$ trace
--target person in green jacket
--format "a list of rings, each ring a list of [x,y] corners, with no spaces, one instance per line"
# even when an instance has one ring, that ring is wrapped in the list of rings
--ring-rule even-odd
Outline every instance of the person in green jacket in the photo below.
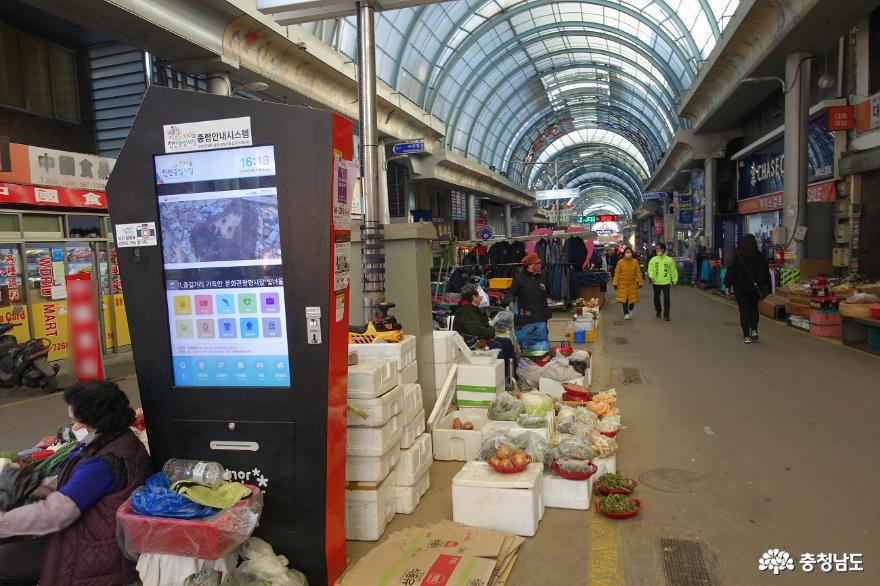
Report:
[[[656,256],[652,257],[648,266],[648,276],[653,286],[656,317],[661,319],[661,312],[666,321],[670,321],[670,287],[677,287],[678,279],[678,273],[675,261],[666,254],[667,248],[665,244],[661,243],[656,246]],[[663,305],[661,309],[661,292],[663,296]]]
[[[487,347],[501,350],[499,358],[503,359],[505,364],[505,371],[510,375],[509,369],[515,364],[516,356],[512,341],[505,337],[497,336],[495,329],[490,325],[489,319],[480,309],[480,295],[476,286],[469,284],[461,288],[461,301],[454,315],[453,329],[460,334],[468,343],[474,339],[484,342]]]

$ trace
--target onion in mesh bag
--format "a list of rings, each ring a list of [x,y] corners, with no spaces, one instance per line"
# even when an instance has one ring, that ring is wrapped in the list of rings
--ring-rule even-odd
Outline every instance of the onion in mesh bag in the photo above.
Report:
[[[495,456],[497,448],[501,445],[505,444],[512,447],[516,447],[512,438],[503,431],[495,431],[482,440],[480,451],[477,459],[481,461],[486,461]]]
[[[552,461],[552,451],[543,437],[533,432],[525,432],[513,439],[514,445],[527,453],[531,458],[533,463],[544,463],[548,469]]]

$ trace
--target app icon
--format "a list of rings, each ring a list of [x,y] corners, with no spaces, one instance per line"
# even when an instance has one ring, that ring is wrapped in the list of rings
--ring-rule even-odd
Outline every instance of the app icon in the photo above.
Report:
[[[245,362],[242,360],[238,360],[235,365],[238,370],[244,370],[245,368]]]
[[[216,297],[216,310],[218,314],[230,314],[235,313],[235,307],[234,296],[229,294],[218,294]]]
[[[284,361],[280,360],[279,359],[276,363],[276,369],[279,370],[284,370],[286,365]]]
[[[215,338],[216,336],[214,319],[200,319],[196,321],[197,334],[199,338],[208,339]]]
[[[196,295],[195,297],[196,315],[209,315],[213,314],[213,299],[211,295]]]
[[[175,322],[176,334],[178,339],[191,339],[195,337],[193,324],[193,320],[176,320]]]
[[[225,369],[225,363],[223,360],[219,360],[216,362],[216,366],[218,370],[222,370]]]
[[[238,304],[240,313],[256,313],[258,312],[256,295],[254,293],[238,294]]]
[[[261,293],[260,296],[263,313],[279,313],[280,311],[279,297],[277,293]]]
[[[236,338],[237,334],[235,320],[228,318],[218,319],[219,337],[222,338]]]
[[[273,337],[281,337],[282,333],[281,322],[280,318],[262,318],[263,331],[263,335],[268,338]]]
[[[262,360],[258,360],[255,364],[255,368],[258,370],[264,370],[265,368],[265,364]]]
[[[192,302],[190,296],[174,296],[173,299],[174,315],[192,315]]]
[[[203,361],[199,361],[197,364],[198,369],[203,371],[206,370],[207,366],[207,364]]]
[[[241,338],[257,338],[259,335],[258,320],[254,318],[243,318],[240,320]]]

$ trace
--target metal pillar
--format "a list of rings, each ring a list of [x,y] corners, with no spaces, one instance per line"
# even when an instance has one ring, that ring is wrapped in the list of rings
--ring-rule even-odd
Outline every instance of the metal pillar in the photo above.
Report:
[[[810,54],[798,53],[786,56],[786,70],[785,83],[787,90],[785,96],[784,129],[784,165],[785,169],[783,219],[784,235],[788,243],[788,250],[795,252],[799,263],[803,258],[805,247],[804,242],[798,242],[793,239],[793,235],[798,225],[807,225],[807,211],[806,198],[808,165],[807,150],[809,115],[809,85],[811,71]]]
[[[505,235],[508,237],[512,237],[512,213],[511,204],[504,204],[504,209]]]
[[[224,72],[217,72],[206,75],[208,93],[229,96],[232,94],[231,87],[231,82],[228,73]]]
[[[363,312],[365,323],[371,321],[376,315],[378,305],[384,301],[385,283],[385,261],[384,238],[378,187],[379,169],[375,51],[375,8],[370,0],[357,2],[358,55],[359,123],[361,143],[361,171],[363,194],[362,254],[364,303]]]
[[[467,199],[467,211],[468,233],[469,231],[468,239],[475,239],[476,237],[475,230],[476,232],[476,196],[473,194],[468,194]]]
[[[704,206],[704,224],[705,244],[709,250],[713,250],[715,237],[714,232],[714,219],[718,194],[717,173],[718,159],[710,158],[705,160],[704,169],[704,193],[705,197]]]

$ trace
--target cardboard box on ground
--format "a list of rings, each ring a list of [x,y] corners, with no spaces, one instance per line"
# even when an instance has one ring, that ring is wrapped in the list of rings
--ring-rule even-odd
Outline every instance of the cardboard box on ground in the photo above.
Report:
[[[422,583],[455,584],[478,583],[490,586],[504,586],[511,572],[520,547],[526,539],[499,532],[469,527],[449,521],[442,521],[431,526],[409,528],[389,535],[387,539],[348,569],[336,584],[343,586],[359,586],[376,583],[381,576],[389,584]]]

